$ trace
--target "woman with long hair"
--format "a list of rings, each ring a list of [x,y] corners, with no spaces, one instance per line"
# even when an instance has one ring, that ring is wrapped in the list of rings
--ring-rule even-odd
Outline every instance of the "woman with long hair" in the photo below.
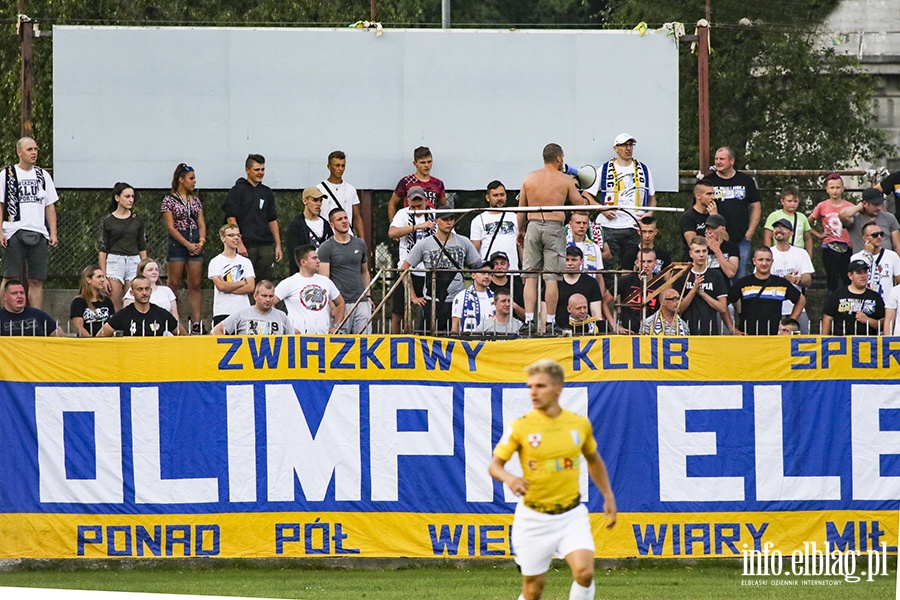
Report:
[[[153,258],[148,258],[142,259],[137,268],[137,275],[145,277],[151,282],[151,293],[150,302],[155,305],[168,311],[177,319],[179,318],[176,296],[169,287],[159,285],[160,273],[159,263]],[[134,297],[130,289],[124,297],[124,306],[128,306],[134,302]]]
[[[194,168],[181,162],[174,171],[170,194],[163,199],[161,210],[164,224],[169,236],[167,261],[168,287],[176,294],[180,288],[186,271],[192,335],[203,333],[201,326],[201,283],[203,259],[202,251],[206,241],[206,227],[201,200],[195,195],[196,177]]]
[[[106,278],[110,295],[116,311],[122,308],[123,295],[135,276],[138,263],[147,256],[146,245],[145,226],[143,218],[133,212],[133,207],[135,200],[135,190],[130,184],[119,182],[114,185],[109,211],[100,222],[99,243],[99,265]]]
[[[79,294],[72,302],[70,308],[70,318],[72,326],[79,337],[95,337],[103,327],[107,320],[116,312],[113,301],[104,294],[107,288],[107,278],[100,266],[96,265],[91,265],[83,270],[79,290]]]

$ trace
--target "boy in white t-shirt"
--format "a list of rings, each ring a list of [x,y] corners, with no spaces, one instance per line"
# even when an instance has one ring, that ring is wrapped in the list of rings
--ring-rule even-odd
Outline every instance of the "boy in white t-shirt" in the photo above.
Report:
[[[251,261],[247,258],[236,253],[241,240],[240,228],[234,224],[225,224],[219,230],[219,235],[223,245],[223,252],[212,259],[208,267],[208,278],[212,280],[215,287],[213,312],[214,316],[213,324],[216,325],[232,314],[250,306],[248,295],[253,292],[255,285],[255,273]]]
[[[283,300],[289,316],[294,327],[300,334],[323,334],[336,333],[338,325],[343,321],[345,312],[345,302],[334,283],[328,278],[318,274],[320,263],[316,249],[311,245],[304,245],[296,248],[294,258],[299,267],[299,272],[280,282],[275,289],[276,303]]]

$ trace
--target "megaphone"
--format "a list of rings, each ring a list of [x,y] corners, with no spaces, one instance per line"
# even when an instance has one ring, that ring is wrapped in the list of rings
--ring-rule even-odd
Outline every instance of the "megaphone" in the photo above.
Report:
[[[576,179],[579,189],[584,190],[593,186],[597,178],[597,171],[595,167],[589,164],[583,166],[577,169],[567,164],[564,164],[563,172]]]

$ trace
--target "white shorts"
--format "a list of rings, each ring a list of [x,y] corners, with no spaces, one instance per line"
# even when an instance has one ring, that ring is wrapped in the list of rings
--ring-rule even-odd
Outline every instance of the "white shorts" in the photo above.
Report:
[[[534,576],[543,574],[548,570],[554,556],[563,558],[574,551],[584,549],[594,552],[595,548],[588,511],[584,503],[563,514],[555,515],[546,514],[529,509],[520,501],[516,507],[511,537],[516,562],[519,566],[523,576]]]
[[[139,255],[129,256],[112,254],[108,254],[106,264],[107,271],[106,274],[108,279],[116,280],[122,283],[132,280],[136,276],[138,265],[141,259]]]

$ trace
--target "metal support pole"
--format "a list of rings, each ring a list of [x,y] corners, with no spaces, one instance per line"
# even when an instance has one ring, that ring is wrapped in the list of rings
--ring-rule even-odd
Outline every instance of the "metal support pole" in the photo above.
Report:
[[[701,19],[697,25],[699,36],[698,67],[698,103],[699,125],[699,173],[706,173],[710,165],[710,133],[709,110],[709,23],[708,19]]]
[[[441,0],[442,14],[442,29],[450,29],[450,0]]]
[[[33,78],[33,50],[34,22],[27,16],[20,12],[18,19],[18,32],[21,48],[21,76],[20,80],[21,92],[21,137],[33,137],[32,102]],[[24,10],[24,1],[20,0],[19,5],[20,10]]]

